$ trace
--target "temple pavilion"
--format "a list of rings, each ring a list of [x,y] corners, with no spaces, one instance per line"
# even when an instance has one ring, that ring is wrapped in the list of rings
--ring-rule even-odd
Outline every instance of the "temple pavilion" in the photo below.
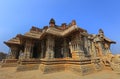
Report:
[[[75,20],[72,20],[72,22],[68,24],[64,23],[63,22],[60,26],[56,25],[55,21],[52,17],[49,22],[49,26],[44,26],[43,28],[39,28],[34,26],[33,25],[29,32],[27,32],[24,34],[18,34],[13,38],[5,42],[4,42],[10,49],[9,55],[6,60],[11,61],[11,63],[14,59],[14,63],[16,60],[18,65],[19,63],[18,70],[23,70],[20,68],[27,69],[26,66],[27,65],[39,65],[39,69],[40,69],[44,72],[52,72],[64,70],[69,70],[77,72],[83,74],[87,74],[93,72],[93,71],[102,70],[103,66],[103,63],[101,63],[101,57],[109,53],[111,53],[110,49],[110,45],[115,42],[105,37],[104,32],[102,29],[99,29],[98,34],[89,34],[86,30],[82,28],[77,25]]]

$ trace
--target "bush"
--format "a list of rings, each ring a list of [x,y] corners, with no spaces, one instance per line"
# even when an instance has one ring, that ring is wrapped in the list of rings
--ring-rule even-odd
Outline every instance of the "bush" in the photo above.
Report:
[[[3,52],[0,52],[0,62],[1,60],[6,58],[7,54]]]

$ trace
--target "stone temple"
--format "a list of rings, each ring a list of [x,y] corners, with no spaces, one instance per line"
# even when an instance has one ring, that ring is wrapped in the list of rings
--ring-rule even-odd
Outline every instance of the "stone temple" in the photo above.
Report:
[[[38,69],[42,71],[44,73],[48,73],[62,71],[71,71],[78,74],[83,75],[99,71],[105,68],[106,64],[107,65],[111,67],[112,58],[114,58],[114,56],[111,52],[110,49],[110,45],[115,43],[117,43],[109,39],[104,35],[104,31],[101,29],[99,29],[98,34],[90,34],[84,29],[78,26],[77,25],[75,20],[71,20],[73,21],[71,23],[67,25],[66,23],[61,24],[61,26],[56,25],[54,19],[51,19],[49,23],[49,26],[45,26],[41,29],[33,26],[30,30],[30,31],[22,35],[23,34],[17,34],[16,37],[13,38],[5,42],[4,42],[10,49],[9,55],[8,55],[6,59],[3,60],[3,65],[2,63],[1,67],[16,67],[16,70],[19,71],[31,70]]]

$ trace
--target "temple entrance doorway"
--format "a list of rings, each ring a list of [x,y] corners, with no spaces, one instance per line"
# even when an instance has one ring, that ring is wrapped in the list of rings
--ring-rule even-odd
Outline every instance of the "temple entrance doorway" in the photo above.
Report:
[[[55,58],[63,58],[63,52],[62,54],[63,44],[63,39],[61,38],[56,38],[55,41],[54,51],[55,53]]]
[[[37,43],[34,43],[33,49],[33,53],[32,58],[39,58],[40,56],[40,49],[39,51],[40,46],[39,48],[39,43],[35,42]]]
[[[66,58],[67,57],[72,58],[72,56],[69,46],[69,41],[71,40],[67,39],[65,40],[67,41],[63,41],[66,39],[62,38],[56,38],[55,41],[54,51],[55,53],[55,58]]]

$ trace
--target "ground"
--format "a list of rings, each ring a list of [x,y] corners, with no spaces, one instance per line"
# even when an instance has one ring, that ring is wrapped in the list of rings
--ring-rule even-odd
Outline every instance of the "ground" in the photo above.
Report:
[[[44,74],[39,70],[26,71],[18,72],[17,72],[15,67],[9,67],[5,68],[0,68],[0,79],[120,79],[120,74],[113,72],[115,71],[107,70],[103,70],[96,73],[97,72],[87,75],[81,76],[78,74],[73,73],[69,71],[57,72],[56,73]]]

